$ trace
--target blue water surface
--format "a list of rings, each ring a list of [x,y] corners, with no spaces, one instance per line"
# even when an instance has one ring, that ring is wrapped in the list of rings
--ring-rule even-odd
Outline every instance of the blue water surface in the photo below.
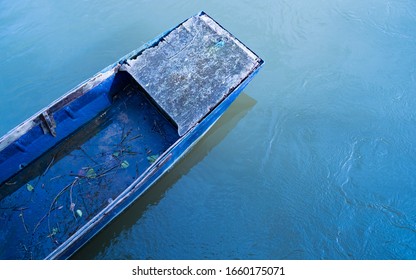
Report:
[[[265,60],[266,65],[210,133],[175,167],[118,219],[76,254],[73,258],[90,259],[416,259],[416,2],[411,0],[331,0],[194,1],[102,0],[82,1],[22,0],[16,1],[0,0],[0,134],[5,133],[76,85],[160,33],[202,10],[208,13]]]

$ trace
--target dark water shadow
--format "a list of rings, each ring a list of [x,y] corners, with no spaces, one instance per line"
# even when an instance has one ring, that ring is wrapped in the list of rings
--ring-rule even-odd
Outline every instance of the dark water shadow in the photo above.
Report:
[[[231,105],[221,118],[217,122],[186,156],[179,161],[170,171],[163,176],[130,207],[105,228],[96,236],[70,258],[83,260],[96,259],[98,254],[111,245],[113,239],[118,236],[121,232],[134,226],[146,211],[149,205],[155,205],[162,199],[165,192],[171,187],[184,175],[185,175],[207,155],[210,151],[224,139],[227,135],[250,110],[257,103],[254,99],[244,93],[242,93]]]

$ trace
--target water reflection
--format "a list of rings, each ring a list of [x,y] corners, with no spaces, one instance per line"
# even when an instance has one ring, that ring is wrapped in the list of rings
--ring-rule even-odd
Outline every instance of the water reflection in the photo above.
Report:
[[[98,254],[102,253],[114,242],[120,237],[122,232],[134,226],[147,210],[149,206],[158,204],[168,189],[172,186],[184,175],[185,175],[205,157],[211,150],[214,147],[224,139],[227,135],[252,108],[256,104],[255,100],[243,92],[217,122],[208,132],[193,148],[188,154],[175,165],[171,171],[166,174],[158,181],[142,196],[128,209],[75,254],[72,257],[72,259],[92,259],[96,258]]]

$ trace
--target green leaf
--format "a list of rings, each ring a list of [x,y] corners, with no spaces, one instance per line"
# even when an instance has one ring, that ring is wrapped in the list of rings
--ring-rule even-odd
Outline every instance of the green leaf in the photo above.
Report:
[[[79,217],[82,217],[83,214],[81,210],[79,208],[78,210],[77,208],[76,213]]]
[[[58,228],[54,227],[53,229],[52,227],[52,231],[47,237],[49,238],[55,235],[59,232]]]
[[[118,157],[120,153],[119,152],[115,152],[112,154],[114,157]]]
[[[154,163],[157,159],[159,156],[157,153],[156,155],[152,155],[147,157],[147,159],[150,163]]]
[[[58,228],[54,227],[52,230],[52,235],[56,235],[58,232]]]
[[[89,168],[86,174],[86,177],[89,178],[96,178],[97,175],[94,169],[93,168]]]
[[[121,164],[121,168],[123,168],[124,169],[129,167],[129,165],[128,161],[124,160]]]
[[[32,192],[34,189],[34,187],[32,185],[28,183],[27,185],[26,183],[26,187],[28,191]]]

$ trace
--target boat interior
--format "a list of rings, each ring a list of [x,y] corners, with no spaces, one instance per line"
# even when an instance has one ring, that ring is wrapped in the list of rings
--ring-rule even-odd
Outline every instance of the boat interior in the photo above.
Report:
[[[49,117],[53,125],[49,127],[45,118],[34,118],[34,125],[0,152],[0,165],[4,180],[0,187],[0,248],[0,259],[41,259],[58,246],[107,205],[146,170],[164,151],[179,139],[177,128],[158,108],[139,84],[126,72],[118,71],[92,88],[80,94],[74,91],[49,109]],[[5,168],[12,165],[19,168]]]

